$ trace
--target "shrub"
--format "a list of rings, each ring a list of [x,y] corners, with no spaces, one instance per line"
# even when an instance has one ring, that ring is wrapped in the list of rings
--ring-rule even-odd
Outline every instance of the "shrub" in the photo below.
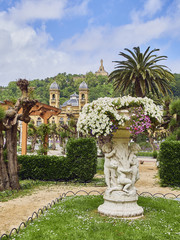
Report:
[[[158,157],[158,153],[155,149],[155,151],[153,151],[153,158],[157,158]]]
[[[67,146],[67,157],[52,156],[40,155],[26,155],[18,156],[19,170],[19,176],[21,179],[25,179],[50,180],[54,181],[62,180],[66,180],[64,181],[76,179],[79,181],[87,181],[91,180],[96,172],[97,158],[97,149],[95,140],[91,138],[81,138],[79,139],[69,139]]]
[[[66,157],[49,156],[31,155],[21,155],[23,156],[18,156],[19,170],[19,177],[22,179],[26,179],[31,178],[29,179],[48,180],[56,180],[54,181],[61,180],[66,180],[69,178],[70,172],[69,165]]]
[[[180,186],[180,180],[179,176],[180,172],[180,141],[166,141],[162,143],[161,143],[158,157],[159,165],[159,173],[161,181],[162,184],[167,185],[176,186]]]
[[[70,139],[67,144],[67,156],[69,163],[71,167],[71,177],[72,179],[76,179],[79,181],[87,181],[91,180],[96,172],[97,160],[97,149],[95,140],[92,138],[80,138],[78,139]]]

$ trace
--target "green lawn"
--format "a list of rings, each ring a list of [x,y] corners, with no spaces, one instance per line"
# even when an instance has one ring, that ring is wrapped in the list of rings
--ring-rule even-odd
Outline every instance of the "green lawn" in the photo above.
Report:
[[[98,206],[103,203],[103,196],[71,196],[65,198],[60,202],[47,211],[37,219],[32,222],[17,235],[13,235],[12,239],[31,240],[51,240],[49,239],[58,240],[117,240],[121,239],[126,240],[152,240],[180,239],[180,217],[179,210],[180,204],[178,201],[159,198],[139,197],[138,204],[144,208],[144,217],[136,220],[126,220],[108,217],[100,215],[97,211]]]

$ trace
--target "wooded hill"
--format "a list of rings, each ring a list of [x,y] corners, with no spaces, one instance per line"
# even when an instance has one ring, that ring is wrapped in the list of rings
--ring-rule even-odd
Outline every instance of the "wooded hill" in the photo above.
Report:
[[[34,87],[33,97],[39,101],[43,103],[49,104],[49,89],[51,84],[55,81],[59,84],[60,88],[60,105],[64,102],[69,99],[70,95],[74,93],[74,92],[78,93],[79,86],[82,81],[84,81],[88,84],[89,92],[89,102],[90,102],[100,97],[115,97],[120,96],[121,92],[115,92],[113,88],[113,84],[108,82],[108,76],[97,76],[91,72],[90,72],[85,75],[81,75],[61,73],[54,77],[42,79],[42,80],[37,79],[29,81],[30,87]],[[21,94],[19,89],[16,84],[16,81],[11,81],[7,87],[0,87],[0,101],[8,100],[15,101]],[[175,74],[175,82],[172,86],[172,90],[175,97],[180,97],[180,74]]]

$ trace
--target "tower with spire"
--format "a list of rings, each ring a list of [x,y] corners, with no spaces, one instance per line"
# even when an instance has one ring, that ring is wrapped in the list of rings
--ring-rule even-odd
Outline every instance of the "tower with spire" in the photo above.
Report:
[[[50,90],[49,88],[50,94],[49,105],[54,107],[59,108],[60,102],[59,103],[60,95],[60,88],[58,84],[55,82],[57,81],[53,82],[50,86]]]
[[[108,72],[105,71],[103,64],[103,59],[101,59],[100,63],[101,61],[101,64],[98,71],[95,72],[95,73],[98,77],[100,75],[104,76],[108,76]]]

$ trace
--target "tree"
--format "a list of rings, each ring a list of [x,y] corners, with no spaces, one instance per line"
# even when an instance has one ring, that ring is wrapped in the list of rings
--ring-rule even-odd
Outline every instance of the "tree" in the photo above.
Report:
[[[171,118],[170,124],[170,128],[176,140],[180,141],[180,98],[178,99],[177,99],[172,102],[171,101],[170,108],[170,112],[173,116],[173,118]]]
[[[48,136],[50,132],[50,125],[48,124],[43,124],[45,123],[41,124],[38,128],[38,136],[40,140],[41,144],[39,148],[38,153],[39,154],[47,155],[48,148],[47,144]]]
[[[33,120],[32,119],[28,125],[28,135],[31,139],[31,152],[34,152],[35,148],[35,145],[37,141],[38,133],[38,127],[36,127]]]
[[[168,69],[165,65],[158,65],[159,61],[166,60],[168,56],[157,56],[155,53],[160,49],[154,49],[150,51],[150,47],[147,48],[144,53],[140,53],[140,47],[134,47],[134,52],[126,48],[125,49],[129,54],[122,52],[118,54],[127,60],[117,61],[113,61],[117,64],[114,71],[109,75],[109,82],[114,81],[115,90],[119,89],[123,95],[128,93],[133,96],[140,97],[144,97],[150,94],[158,98],[163,95],[168,95],[171,93],[171,89],[170,85],[174,80],[174,76]]]
[[[18,176],[17,150],[17,132],[18,120],[23,121],[27,124],[30,120],[29,113],[32,107],[36,104],[36,100],[30,99],[28,95],[28,81],[25,79],[20,79],[17,83],[23,95],[17,101],[15,105],[4,111],[4,117],[1,110],[0,125],[0,190],[10,189],[18,189],[20,188]],[[3,154],[7,151],[7,155]],[[4,138],[4,133],[5,131],[5,141]],[[5,156],[8,158],[4,159],[4,157]]]
[[[57,127],[55,123],[52,123],[50,126],[50,136],[52,139],[52,150],[55,150],[56,149],[56,145],[57,131]]]

